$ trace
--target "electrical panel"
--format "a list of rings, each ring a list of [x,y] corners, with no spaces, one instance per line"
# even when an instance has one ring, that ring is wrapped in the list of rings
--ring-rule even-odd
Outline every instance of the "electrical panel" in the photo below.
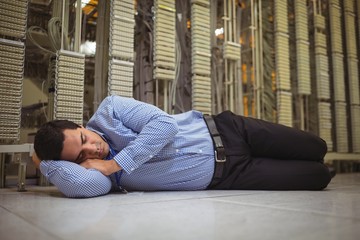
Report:
[[[355,20],[355,16],[351,13],[347,12],[346,14],[345,12],[345,19],[346,39],[346,43],[348,51],[347,52],[347,56],[353,58],[357,58],[357,53],[356,49],[357,49],[356,43],[356,39]]]
[[[309,47],[308,18],[306,2],[302,0],[295,0],[295,15],[296,37],[296,50],[297,70],[298,94],[311,95],[310,67],[310,56]]]
[[[336,143],[337,143],[336,147],[336,151],[338,152],[345,153],[349,151],[349,147],[347,128],[347,106],[346,102],[335,102],[335,114],[336,134]]]
[[[25,37],[27,22],[27,18],[28,0],[15,0],[17,1],[0,0],[0,36],[3,35],[21,39]]]
[[[224,59],[227,59],[236,61],[241,59],[241,45],[233,42],[225,42],[224,45]]]
[[[127,97],[133,97],[133,79],[134,57],[134,27],[135,23],[134,14],[134,2],[131,0],[112,0],[110,10],[110,22],[109,45],[109,55],[108,86],[108,94],[111,95],[115,94]]]
[[[350,111],[351,121],[351,130],[352,148],[353,152],[360,153],[360,145],[359,136],[360,132],[359,115],[360,102],[359,89],[359,80],[358,59],[357,55],[358,51],[357,44],[357,38],[355,26],[355,22],[358,20],[355,17],[355,0],[344,0],[344,18],[345,32],[346,54],[347,68],[349,96]]]
[[[24,42],[26,33],[28,1],[24,0],[12,1],[0,0],[0,84],[0,139],[14,141],[18,141],[20,137],[21,114],[22,100],[22,93],[25,53],[25,44]]]
[[[209,1],[193,0],[195,1],[191,1],[191,34],[192,38],[191,47],[192,53],[191,57],[192,61],[192,108],[200,111],[206,114],[211,114],[211,66],[210,31],[210,5]]]
[[[338,53],[343,54],[343,50],[342,36],[341,31],[342,33],[341,26],[341,11],[340,6],[332,4],[333,5],[330,5],[329,13],[330,17],[330,22],[331,42],[331,49],[332,53]]]
[[[85,55],[73,52],[63,50],[59,50],[56,55],[56,63],[55,84],[54,107],[54,119],[64,119],[72,121],[78,124],[83,124],[83,110],[84,102],[83,98],[84,90],[84,77],[85,59]]]
[[[353,58],[348,58],[348,63],[349,87],[350,104],[354,105],[358,105],[360,104],[359,87],[359,79],[358,64],[358,60]]]
[[[344,58],[341,21],[342,23],[341,7],[338,0],[331,0],[329,5],[330,39],[331,43],[332,73],[332,79],[333,87],[334,91],[332,97],[334,99],[335,105],[333,109],[334,113],[334,117],[336,145],[336,151],[344,153],[344,152],[348,152],[348,140],[347,113],[346,109],[347,107],[345,91],[345,81],[344,62]]]
[[[109,75],[112,75],[109,79],[108,89],[108,93],[111,95],[119,95],[127,97],[132,97],[133,95],[133,70],[134,64],[133,62],[117,60],[116,59],[112,59],[111,61],[110,59],[109,70]]]
[[[352,143],[353,149],[352,147],[353,152],[358,153],[360,152],[360,120],[359,122],[360,116],[360,106],[358,105],[352,105],[351,108],[351,114],[352,132]]]
[[[330,86],[329,63],[327,48],[327,37],[326,33],[327,29],[325,18],[322,14],[314,14],[314,34],[315,56],[315,71],[316,93],[318,116],[318,122],[319,136],[325,140],[328,144],[328,150],[332,152],[333,146],[332,133],[332,124],[333,122],[331,112],[331,105],[328,101],[331,99]]]
[[[333,68],[332,66],[333,75],[333,79],[334,89],[333,98],[338,102],[346,102],[345,90],[344,71],[343,54],[333,53],[332,56]]]
[[[154,0],[154,39],[153,43],[154,53],[154,68],[153,73],[154,79],[161,80],[174,80],[175,76],[175,22],[175,2],[168,0]]]
[[[282,111],[278,111],[278,122],[283,124],[286,125],[283,123],[292,123],[292,95],[290,92],[286,91],[277,91],[277,109],[279,109]]]
[[[274,48],[275,52],[275,66],[277,98],[277,113],[278,123],[283,124],[289,126],[293,126],[292,117],[292,98],[290,76],[290,64],[289,41],[288,18],[288,6],[287,1],[275,0],[274,3],[274,18],[275,24],[274,26],[275,44]]]
[[[319,135],[326,141],[328,149],[333,149],[332,132],[332,121],[331,108],[331,104],[327,102],[319,102],[319,110],[318,108],[319,114],[319,126],[321,126],[319,129]]]
[[[23,82],[24,63],[25,53],[25,48],[24,43],[17,41],[13,41],[4,39],[0,39],[0,114],[0,139],[15,140],[19,140],[19,132],[21,121],[22,86]]]
[[[328,59],[327,55],[318,54],[315,56],[316,68],[316,72],[317,92],[317,98],[320,99],[326,99],[326,100],[330,99],[330,89],[329,72]]]

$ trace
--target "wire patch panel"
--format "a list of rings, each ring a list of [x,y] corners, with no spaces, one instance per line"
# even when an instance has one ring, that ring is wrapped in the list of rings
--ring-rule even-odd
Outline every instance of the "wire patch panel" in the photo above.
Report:
[[[83,108],[84,104],[83,100],[84,88],[84,77],[85,55],[73,52],[63,50],[57,51],[56,60],[55,87],[54,106],[54,119],[66,119],[74,122],[78,124],[83,124]]]

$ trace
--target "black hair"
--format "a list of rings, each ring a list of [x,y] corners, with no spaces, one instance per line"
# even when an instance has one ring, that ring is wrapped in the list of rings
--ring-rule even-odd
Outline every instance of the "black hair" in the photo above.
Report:
[[[55,120],[46,123],[40,127],[35,136],[34,143],[34,149],[37,155],[40,160],[59,160],[61,153],[63,149],[63,142],[65,137],[63,131],[67,129],[76,129],[82,126],[71,121],[65,120]]]

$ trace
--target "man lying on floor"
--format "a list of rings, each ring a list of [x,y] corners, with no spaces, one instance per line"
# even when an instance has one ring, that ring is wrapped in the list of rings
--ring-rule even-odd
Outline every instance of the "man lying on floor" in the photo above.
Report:
[[[323,190],[331,180],[330,172],[323,159],[327,151],[327,147],[325,141],[313,134],[284,126],[260,120],[236,115],[229,111],[213,116],[205,116],[197,111],[191,111],[180,114],[170,115],[152,105],[129,98],[117,96],[108,96],[101,104],[85,128],[72,122],[64,120],[57,120],[47,123],[40,128],[35,137],[34,145],[35,153],[32,159],[44,176],[64,194],[69,197],[92,197],[106,194],[112,189],[125,189],[135,191],[227,189],[246,190]]]

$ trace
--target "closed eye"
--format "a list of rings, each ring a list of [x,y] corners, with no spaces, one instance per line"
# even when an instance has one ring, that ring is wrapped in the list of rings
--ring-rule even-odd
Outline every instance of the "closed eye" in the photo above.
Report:
[[[84,133],[81,132],[81,142],[83,145],[86,141],[86,136],[82,134]]]
[[[84,160],[82,160],[83,155],[83,151],[81,151],[75,160],[75,163],[80,163]],[[80,134],[81,145],[83,145],[86,141],[85,137],[81,131]]]

